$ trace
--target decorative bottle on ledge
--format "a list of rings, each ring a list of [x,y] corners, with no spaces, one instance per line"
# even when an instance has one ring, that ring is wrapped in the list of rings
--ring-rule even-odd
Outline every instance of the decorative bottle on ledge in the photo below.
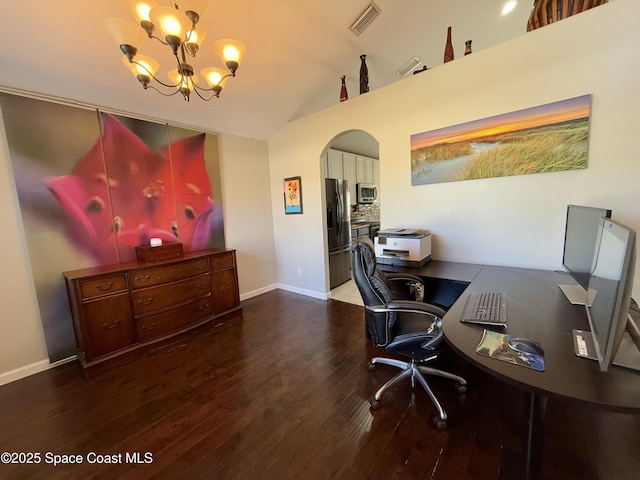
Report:
[[[345,82],[345,75],[341,76],[341,83],[340,98],[340,102],[346,101],[348,98],[348,94]]]
[[[359,56],[361,60],[360,75],[360,94],[366,93],[369,91],[369,87],[368,68],[366,64],[366,53]]]
[[[472,40],[467,40],[465,43],[465,52],[464,54],[465,56],[472,53]]]
[[[453,27],[449,26],[447,32],[447,38],[444,53],[444,63],[454,60],[454,53],[452,41],[452,33],[451,35],[452,28]]]

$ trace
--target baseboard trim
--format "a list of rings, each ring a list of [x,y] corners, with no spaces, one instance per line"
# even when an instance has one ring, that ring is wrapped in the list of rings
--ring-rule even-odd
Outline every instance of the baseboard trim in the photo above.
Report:
[[[297,287],[289,285],[283,284],[278,284],[278,288],[295,293],[301,294],[307,296],[323,300],[328,300],[330,297],[330,292],[325,292],[325,293],[304,289]]]
[[[266,293],[270,291],[275,290],[278,288],[278,284],[272,284],[267,286],[266,286],[252,291],[241,294],[240,295],[240,301],[246,300],[253,297]]]
[[[59,366],[76,360],[78,356],[74,355],[73,356],[51,363],[48,359],[39,361],[13,370],[0,374],[0,386],[22,379],[27,377]]]

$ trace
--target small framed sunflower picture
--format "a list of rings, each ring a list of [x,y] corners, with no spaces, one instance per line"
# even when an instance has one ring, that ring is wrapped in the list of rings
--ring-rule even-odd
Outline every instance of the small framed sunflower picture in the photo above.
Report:
[[[301,176],[294,177],[286,178],[283,181],[283,190],[285,214],[303,214],[302,193]]]

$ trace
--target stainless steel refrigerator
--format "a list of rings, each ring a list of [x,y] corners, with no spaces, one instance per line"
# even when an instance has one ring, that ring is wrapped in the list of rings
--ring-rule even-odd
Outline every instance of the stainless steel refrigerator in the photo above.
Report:
[[[326,178],[326,209],[328,245],[330,276],[330,288],[333,288],[345,282],[351,278],[350,252],[351,235],[350,224],[350,196],[348,182],[343,180],[330,179]]]

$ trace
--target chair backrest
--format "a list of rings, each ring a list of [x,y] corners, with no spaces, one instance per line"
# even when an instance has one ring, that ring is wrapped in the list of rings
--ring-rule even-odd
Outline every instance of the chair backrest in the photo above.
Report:
[[[378,269],[374,250],[368,243],[357,241],[352,246],[352,276],[360,292],[365,306],[385,305],[393,299],[389,283],[384,273]],[[392,340],[391,331],[396,319],[396,312],[375,312],[365,309],[365,319],[367,330],[375,346],[386,347]]]

